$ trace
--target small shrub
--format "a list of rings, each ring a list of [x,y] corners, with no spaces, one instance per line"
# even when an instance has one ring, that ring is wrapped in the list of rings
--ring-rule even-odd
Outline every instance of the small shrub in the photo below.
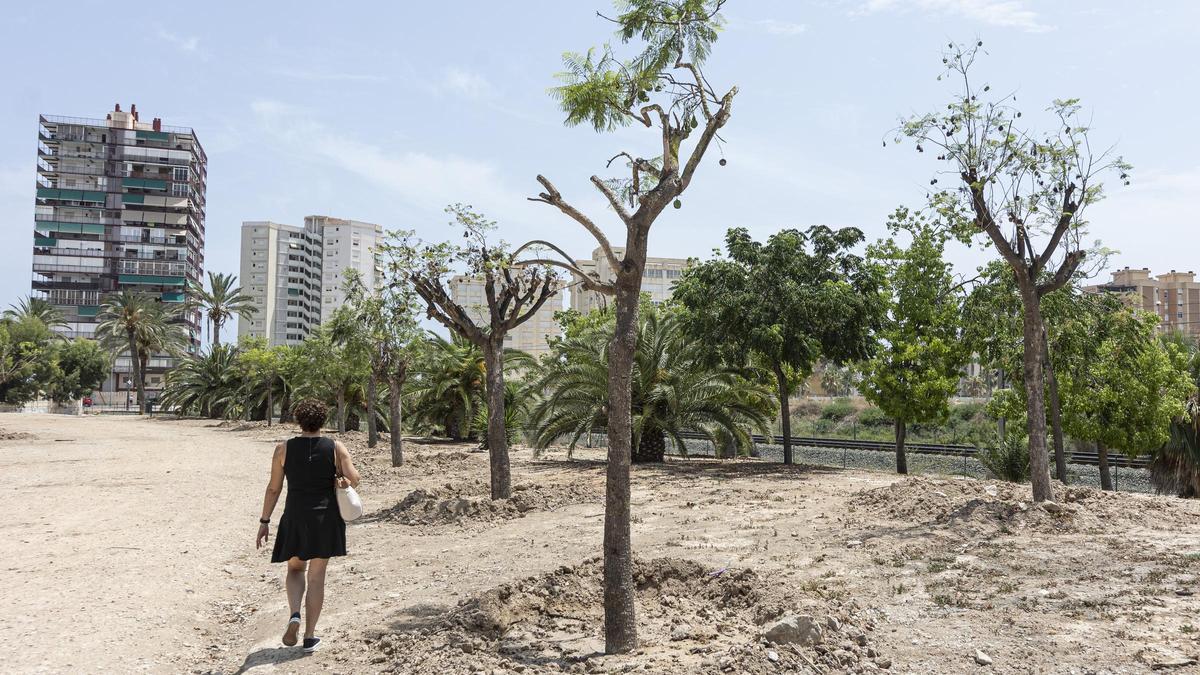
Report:
[[[1003,440],[996,434],[988,447],[978,447],[977,458],[994,477],[1000,480],[1020,483],[1027,482],[1030,476],[1028,443],[1025,435],[1011,431]]]
[[[880,409],[873,406],[864,409],[858,413],[857,418],[858,424],[864,427],[877,428],[882,428],[894,426],[894,420]]]
[[[854,414],[856,409],[852,402],[847,399],[842,398],[825,405],[821,410],[821,419],[832,421],[840,421]]]

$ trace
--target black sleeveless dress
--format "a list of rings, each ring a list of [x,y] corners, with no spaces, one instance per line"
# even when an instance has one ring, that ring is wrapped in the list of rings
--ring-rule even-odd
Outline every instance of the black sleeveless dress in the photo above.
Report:
[[[294,556],[304,560],[346,555],[345,523],[340,515],[335,494],[335,445],[333,440],[325,437],[296,437],[287,441],[284,466],[287,488],[285,508],[279,523],[271,562],[285,562]]]

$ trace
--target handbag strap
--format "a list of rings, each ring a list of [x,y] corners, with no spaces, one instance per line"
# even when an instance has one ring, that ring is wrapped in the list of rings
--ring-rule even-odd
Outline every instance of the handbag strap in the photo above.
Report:
[[[342,478],[343,475],[338,464],[338,459],[336,447],[336,442],[334,442],[332,452],[333,456],[333,460],[335,471],[335,478]]]

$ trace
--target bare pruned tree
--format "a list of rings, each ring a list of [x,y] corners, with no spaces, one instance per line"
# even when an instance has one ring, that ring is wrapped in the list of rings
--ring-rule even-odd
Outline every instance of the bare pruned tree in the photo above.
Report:
[[[489,450],[491,499],[511,498],[511,485],[507,430],[505,425],[504,338],[510,331],[530,319],[558,290],[561,281],[549,266],[534,264],[513,265],[513,255],[503,241],[493,244],[488,242],[488,233],[495,229],[495,224],[465,205],[457,204],[446,209],[456,218],[453,224],[463,229],[464,245],[445,243],[421,245],[404,238],[392,244],[392,269],[398,283],[409,283],[426,305],[427,315],[479,347],[483,353],[486,367],[486,393],[488,406],[487,445]],[[466,307],[453,299],[449,286],[450,277],[457,272],[465,275],[465,282],[481,284],[486,306]]]
[[[1043,133],[1025,127],[1014,94],[991,96],[991,86],[974,80],[971,69],[982,52],[982,41],[967,46],[950,43],[942,59],[945,70],[939,77],[958,82],[959,88],[944,109],[903,120],[894,140],[915,139],[917,152],[932,152],[948,166],[943,172],[959,184],[955,189],[937,191],[938,177],[933,177],[934,199],[949,216],[957,216],[962,226],[985,236],[1013,272],[1023,307],[1023,378],[1026,389],[1031,478],[1034,501],[1052,499],[1046,438],[1044,322],[1040,308],[1041,298],[1072,281],[1089,255],[1085,209],[1103,198],[1102,175],[1115,172],[1127,185],[1131,166],[1109,149],[1093,150],[1089,126],[1081,120],[1081,108],[1077,99],[1055,100],[1049,109],[1054,129]]]
[[[605,165],[610,169],[622,159],[624,175],[605,178],[593,174],[589,181],[602,194],[624,229],[624,248],[614,248],[598,223],[571,203],[547,177],[536,176],[543,190],[530,200],[550,205],[591,233],[615,275],[612,280],[603,280],[582,270],[558,247],[546,241],[527,242],[518,252],[540,247],[551,254],[526,260],[524,264],[553,265],[570,271],[582,287],[615,298],[616,329],[609,349],[608,455],[603,553],[604,561],[605,645],[606,653],[628,652],[636,647],[630,518],[630,466],[632,449],[631,378],[636,341],[638,302],[647,255],[648,236],[653,223],[667,206],[681,207],[679,196],[688,188],[707,151],[729,119],[737,86],[717,94],[701,70],[723,22],[719,12],[725,0],[631,0],[617,4],[623,11],[613,18],[601,16],[615,25],[621,43],[637,42],[642,49],[623,61],[608,46],[582,54],[565,54],[564,84],[552,91],[560,102],[568,125],[590,124],[598,133],[629,125],[640,125],[657,135],[656,153],[618,152]],[[683,145],[695,136],[689,153]]]

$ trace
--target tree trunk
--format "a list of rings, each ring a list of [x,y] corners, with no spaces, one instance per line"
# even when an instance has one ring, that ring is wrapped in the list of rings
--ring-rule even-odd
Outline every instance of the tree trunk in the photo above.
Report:
[[[377,383],[378,377],[374,369],[372,369],[368,379],[367,396],[366,408],[368,433],[368,440],[367,444],[369,448],[373,448],[377,445],[378,437],[376,406]]]
[[[336,431],[343,434],[346,430],[346,407],[344,387],[339,385],[336,397]]]
[[[266,419],[268,428],[272,425],[272,421],[274,414],[273,382],[269,382],[267,389],[267,402]]]
[[[1006,428],[1006,418],[1002,416],[997,421],[997,429],[999,438],[1002,444],[1005,441],[1007,429]],[[1005,382],[1004,371],[1003,369],[998,369],[998,374],[996,388],[1000,390],[1004,389]]]
[[[1043,332],[1043,357],[1045,361],[1045,368],[1047,391],[1049,396],[1051,425],[1052,429],[1054,448],[1055,470],[1057,479],[1065,485],[1068,483],[1061,413],[1061,406],[1054,366],[1050,356],[1048,340],[1045,332]]]
[[[1027,403],[1027,423],[1030,463],[1030,476],[1033,500],[1037,503],[1051,499],[1053,495],[1050,483],[1048,454],[1046,443],[1046,422],[1042,339],[1045,326],[1040,311],[1039,298],[1033,281],[1022,282],[1018,278],[1018,283],[1022,285],[1021,292],[1024,311],[1023,324],[1023,372]]]
[[[644,428],[640,439],[635,443],[631,440],[632,452],[631,457],[632,463],[664,463],[665,456],[666,440],[665,435],[660,429]]]
[[[389,379],[389,421],[390,437],[391,459],[393,467],[403,466],[403,447],[401,429],[401,390],[402,382],[399,377],[394,376]]]
[[[128,330],[129,351],[131,372],[133,381],[136,388],[139,414],[145,414],[145,396],[144,371],[140,367],[140,360],[137,348],[135,332],[132,330]]]
[[[632,372],[637,339],[641,269],[620,269],[616,286],[615,332],[609,346],[608,417],[608,458],[606,472],[606,498],[603,547],[604,610],[605,652],[609,654],[629,652],[636,648],[635,591],[633,582],[630,513],[630,471],[632,440],[631,398]]]
[[[1107,491],[1113,491],[1113,482],[1108,457],[1108,448],[1102,443],[1097,443],[1097,449],[1099,469],[1101,482],[1101,489]]]
[[[774,369],[777,381],[777,390],[780,406],[783,458],[784,464],[789,465],[793,464],[793,453],[791,443],[790,404],[790,393],[786,375],[781,364],[775,364]]]
[[[503,334],[488,336],[488,341],[482,346],[485,358],[486,374],[486,393],[488,401],[488,426],[486,434],[489,455],[491,482],[491,496],[493,500],[506,499],[511,498],[511,483],[505,415],[505,388],[503,370]]]
[[[219,347],[221,344],[221,335],[220,337],[221,322],[216,319],[212,319],[212,347]]]
[[[896,469],[898,474],[907,475],[908,473],[905,448],[906,435],[907,431],[905,422],[898,418],[895,422]]]
[[[283,397],[281,401],[279,420],[280,424],[290,423],[292,421],[291,406],[291,391],[285,381]]]

